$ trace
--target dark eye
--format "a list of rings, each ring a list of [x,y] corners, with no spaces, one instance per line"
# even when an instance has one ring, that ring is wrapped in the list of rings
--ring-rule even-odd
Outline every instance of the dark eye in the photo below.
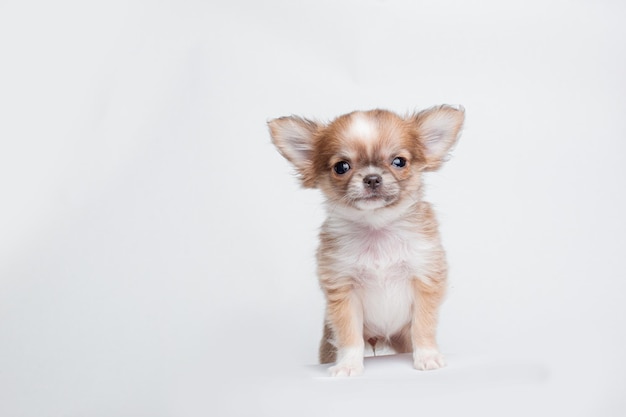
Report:
[[[393,159],[392,164],[394,166],[400,168],[404,167],[406,164],[406,159],[402,157],[397,157]]]
[[[335,172],[339,175],[342,175],[346,173],[346,172],[350,170],[350,166],[348,162],[344,161],[339,161],[341,162],[336,163],[333,168]]]

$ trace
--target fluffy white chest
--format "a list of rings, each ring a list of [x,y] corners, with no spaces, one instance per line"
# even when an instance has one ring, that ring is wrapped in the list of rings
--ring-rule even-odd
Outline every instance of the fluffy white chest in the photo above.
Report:
[[[401,226],[389,226],[382,228],[354,227],[338,238],[341,243],[339,255],[336,259],[336,266],[344,276],[350,276],[362,305],[365,331],[371,335],[382,336],[391,336],[399,331],[410,322],[413,303],[411,280],[424,276],[432,244],[417,232]]]

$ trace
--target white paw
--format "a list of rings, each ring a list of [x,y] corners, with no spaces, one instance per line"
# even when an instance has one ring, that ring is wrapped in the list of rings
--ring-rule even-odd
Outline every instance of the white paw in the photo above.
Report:
[[[338,363],[338,364],[329,368],[329,372],[331,377],[341,377],[358,376],[363,374],[364,368],[363,363]]]
[[[445,366],[446,364],[443,356],[437,349],[416,349],[413,354],[415,368],[419,370],[433,370],[441,368]]]

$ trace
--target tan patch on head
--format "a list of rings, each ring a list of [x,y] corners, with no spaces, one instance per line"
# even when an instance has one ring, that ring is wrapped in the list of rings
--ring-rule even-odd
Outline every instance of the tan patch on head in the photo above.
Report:
[[[363,179],[369,175],[380,175],[383,179],[383,186],[380,190],[385,194],[384,201],[388,204],[399,199],[402,189],[409,187],[414,190],[419,188],[421,168],[425,165],[424,150],[413,124],[393,113],[385,110],[371,110],[350,113],[339,117],[326,126],[320,133],[316,143],[315,159],[313,165],[316,175],[319,180],[318,185],[332,201],[346,203],[355,200],[363,190]],[[351,167],[347,173],[337,174],[333,168],[336,164],[344,160]],[[394,166],[393,162],[399,156],[403,161],[403,167]]]
[[[403,152],[413,163],[417,162],[421,163],[425,161],[424,150],[413,125],[395,114],[385,110],[371,110],[350,113],[338,118],[328,125],[323,134],[323,140],[317,143],[324,149],[323,155],[335,155],[339,157],[349,157],[364,165],[386,165],[394,157]]]

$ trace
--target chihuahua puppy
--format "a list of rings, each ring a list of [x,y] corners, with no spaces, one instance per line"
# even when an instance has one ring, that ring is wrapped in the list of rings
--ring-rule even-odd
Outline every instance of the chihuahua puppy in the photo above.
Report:
[[[431,370],[445,366],[444,358],[439,351],[436,340],[438,310],[445,292],[447,273],[447,264],[438,231],[438,224],[430,204],[423,200],[423,173],[439,169],[450,150],[457,142],[464,120],[464,109],[443,105],[404,117],[385,110],[358,111],[343,115],[326,124],[294,116],[275,119],[268,123],[273,142],[281,154],[294,165],[304,187],[320,189],[325,197],[327,217],[320,231],[320,242],[317,254],[319,281],[326,299],[325,324],[319,355],[321,363],[336,363],[330,369],[331,376],[353,376],[362,374],[365,344],[387,346],[399,353],[412,352],[414,365],[419,370]]]

